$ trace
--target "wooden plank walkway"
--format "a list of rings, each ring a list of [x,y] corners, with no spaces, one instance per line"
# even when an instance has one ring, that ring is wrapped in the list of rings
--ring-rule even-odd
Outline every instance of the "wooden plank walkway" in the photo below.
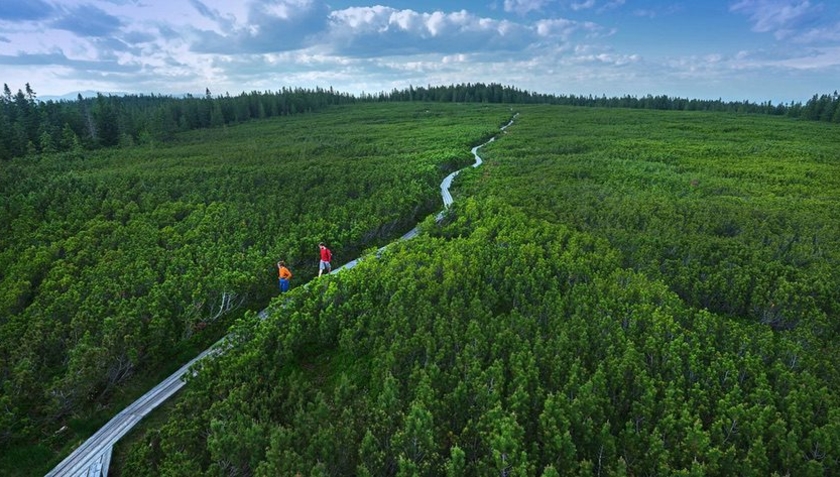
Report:
[[[224,352],[220,345],[228,338],[225,337],[193,359],[115,416],[46,475],[46,477],[106,477],[108,473],[113,445],[126,434],[143,418],[183,387],[185,383],[182,378],[196,362],[210,354]],[[442,220],[446,209],[454,202],[449,190],[453,180],[461,170],[452,173],[443,180],[440,187],[445,210],[437,214],[436,218],[438,222]],[[475,161],[471,167],[477,167],[483,163],[477,152],[479,148],[495,140],[494,136],[490,140],[471,149]],[[357,258],[334,270],[333,273],[355,267],[361,259]],[[408,240],[418,235],[419,231],[417,226],[397,240]],[[502,132],[512,124],[518,113],[505,125],[500,128]],[[267,316],[267,311],[263,309],[258,315],[262,320]],[[379,254],[386,249],[387,245],[379,249]]]
[[[189,370],[192,365],[212,352],[221,341],[200,354],[138,399],[114,417],[45,476],[47,477],[84,476],[96,477],[107,476],[113,445],[128,432],[144,417],[183,387],[185,383],[182,378]]]

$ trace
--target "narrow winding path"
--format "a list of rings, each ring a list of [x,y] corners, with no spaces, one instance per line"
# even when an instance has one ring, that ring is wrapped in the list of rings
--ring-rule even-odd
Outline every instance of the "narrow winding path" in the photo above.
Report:
[[[115,416],[45,476],[50,477],[106,477],[108,473],[113,445],[126,434],[143,418],[183,387],[186,383],[182,378],[198,360],[202,359],[216,349],[221,340],[197,356]],[[442,182],[440,186],[444,209],[436,217],[438,221],[442,220],[445,210],[454,202],[449,190],[453,180],[462,170],[458,170],[448,175]],[[495,136],[483,144],[473,147],[471,151],[474,157],[474,162],[471,167],[477,167],[483,163],[478,154],[478,149],[495,140]],[[332,271],[334,273],[355,267],[360,259],[355,259]],[[416,226],[398,240],[407,240],[417,236],[419,230]],[[508,123],[501,127],[501,133],[512,124],[517,114]],[[267,312],[263,309],[258,316],[265,317]],[[387,245],[379,250],[385,250]]]

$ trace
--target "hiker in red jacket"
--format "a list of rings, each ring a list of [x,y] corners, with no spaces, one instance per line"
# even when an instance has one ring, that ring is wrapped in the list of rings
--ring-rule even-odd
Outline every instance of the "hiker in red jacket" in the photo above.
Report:
[[[322,241],[319,245],[320,250],[319,275],[320,278],[325,269],[328,274],[331,272],[331,252]]]

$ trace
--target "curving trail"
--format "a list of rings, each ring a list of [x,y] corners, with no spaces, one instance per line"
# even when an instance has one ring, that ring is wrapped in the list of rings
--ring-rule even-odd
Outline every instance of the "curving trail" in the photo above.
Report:
[[[196,362],[210,354],[219,351],[219,345],[227,338],[225,337],[193,359],[115,416],[46,475],[46,477],[107,477],[113,446],[116,442],[126,434],[143,418],[183,387],[186,383],[182,378]],[[439,222],[443,219],[445,210],[454,202],[449,190],[453,180],[463,169],[450,173],[443,181],[440,186],[444,208],[435,218]],[[479,167],[483,162],[477,153],[478,149],[495,140],[496,135],[483,144],[473,147],[471,151],[475,160],[471,167]],[[357,258],[335,269],[333,273],[355,267],[361,259]],[[407,240],[416,236],[420,231],[415,227],[397,240]],[[511,124],[518,115],[517,112],[509,122],[500,128],[501,133]],[[258,314],[262,319],[268,315],[264,309]],[[384,250],[387,245],[378,250]]]
[[[444,204],[444,209],[436,215],[436,219],[439,223],[443,219],[446,209],[453,203],[453,199],[449,190],[454,179],[463,169],[460,169],[446,176],[441,183],[440,187],[442,200]],[[496,140],[496,135],[484,143],[474,147],[470,150],[474,157],[474,163],[470,166],[474,168],[480,166],[483,162],[477,151],[482,147]],[[352,268],[356,266],[360,259],[357,258],[335,269],[333,273],[346,269]],[[415,227],[401,237],[398,241],[411,239],[419,233],[418,227]],[[500,128],[501,133],[511,125],[518,114],[517,112],[510,121]],[[379,253],[389,246],[388,245],[379,248]]]

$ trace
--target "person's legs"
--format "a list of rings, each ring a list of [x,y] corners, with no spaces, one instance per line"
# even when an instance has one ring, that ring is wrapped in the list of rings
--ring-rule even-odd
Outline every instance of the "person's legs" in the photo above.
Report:
[[[280,279],[280,290],[281,292],[285,292],[289,290],[290,285],[290,281],[287,279]]]

